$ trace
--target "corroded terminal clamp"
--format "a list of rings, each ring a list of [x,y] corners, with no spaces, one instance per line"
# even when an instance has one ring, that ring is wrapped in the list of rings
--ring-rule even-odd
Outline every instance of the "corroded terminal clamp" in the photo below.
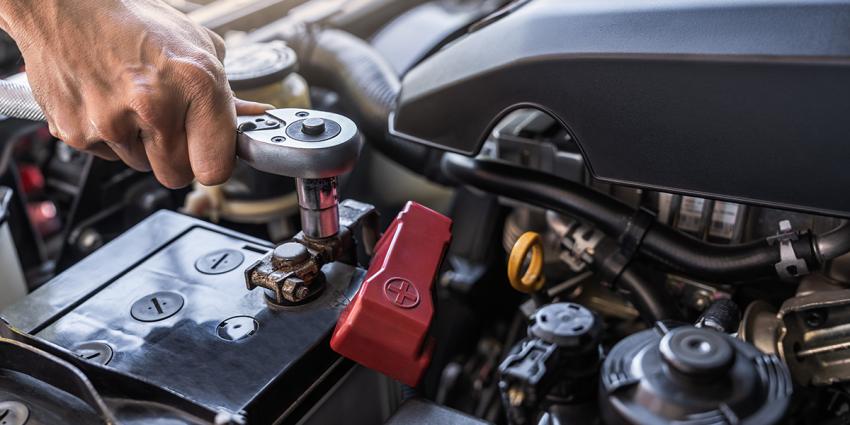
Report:
[[[339,204],[340,230],[336,236],[323,239],[310,239],[302,232],[290,240],[276,247],[273,251],[250,266],[245,272],[246,285],[249,290],[260,287],[265,289],[269,301],[277,305],[288,305],[299,304],[315,298],[325,287],[325,279],[322,273],[322,267],[333,262],[345,263],[353,266],[358,264],[355,240],[362,246],[365,255],[369,256],[373,253],[377,234],[378,216],[374,206],[351,200],[346,200]]]
[[[247,289],[252,290],[257,287],[262,287],[268,290],[268,295],[276,304],[283,305],[303,302],[321,291],[322,287],[321,282],[320,266],[318,257],[300,242],[290,241],[277,246],[272,252],[247,269],[245,272]]]

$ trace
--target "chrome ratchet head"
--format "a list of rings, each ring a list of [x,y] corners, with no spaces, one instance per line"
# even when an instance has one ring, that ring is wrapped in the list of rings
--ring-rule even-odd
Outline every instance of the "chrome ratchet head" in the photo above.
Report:
[[[264,115],[238,117],[237,128],[237,153],[239,158],[255,169],[274,174],[304,179],[321,179],[335,177],[350,171],[357,161],[363,143],[354,122],[341,115],[325,112],[301,109],[277,109],[267,111]]]

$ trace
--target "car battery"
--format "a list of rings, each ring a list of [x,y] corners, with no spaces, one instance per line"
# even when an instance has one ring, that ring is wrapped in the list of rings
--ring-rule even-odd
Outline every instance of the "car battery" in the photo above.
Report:
[[[321,267],[326,280],[324,292],[308,303],[288,307],[271,305],[263,291],[249,291],[245,282],[245,269],[273,249],[269,243],[173,212],[160,211],[56,277],[24,299],[0,312],[0,316],[15,330],[60,357],[65,352],[77,365],[106,397],[121,397],[122,388],[143,387],[148,398],[179,400],[212,423],[243,423],[220,418],[244,417],[247,423],[273,423],[296,410],[297,404],[334,375],[334,368],[346,362],[330,350],[328,340],[340,313],[358,289],[366,271],[337,261]]]

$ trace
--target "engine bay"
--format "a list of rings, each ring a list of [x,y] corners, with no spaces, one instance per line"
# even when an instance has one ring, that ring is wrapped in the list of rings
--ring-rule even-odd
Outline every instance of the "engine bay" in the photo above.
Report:
[[[650,1],[646,2],[527,0],[169,0],[171,5],[227,40],[224,66],[230,86],[239,98],[276,106],[262,114],[237,116],[235,174],[223,185],[167,189],[152,175],[78,151],[51,135],[26,81],[26,66],[12,40],[0,36],[0,425],[49,424],[624,424],[850,424],[850,206],[846,191],[850,56],[850,3],[764,0]]]

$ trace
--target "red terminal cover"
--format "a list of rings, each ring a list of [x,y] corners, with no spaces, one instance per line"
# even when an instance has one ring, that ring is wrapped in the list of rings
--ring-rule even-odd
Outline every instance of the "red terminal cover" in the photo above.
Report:
[[[434,307],[432,294],[434,282],[451,238],[451,219],[412,201],[407,204],[377,243],[372,261],[361,288],[342,312],[331,339],[331,346],[336,352],[365,366],[383,373],[410,386],[416,386],[430,361],[435,341],[428,333],[434,313]]]

